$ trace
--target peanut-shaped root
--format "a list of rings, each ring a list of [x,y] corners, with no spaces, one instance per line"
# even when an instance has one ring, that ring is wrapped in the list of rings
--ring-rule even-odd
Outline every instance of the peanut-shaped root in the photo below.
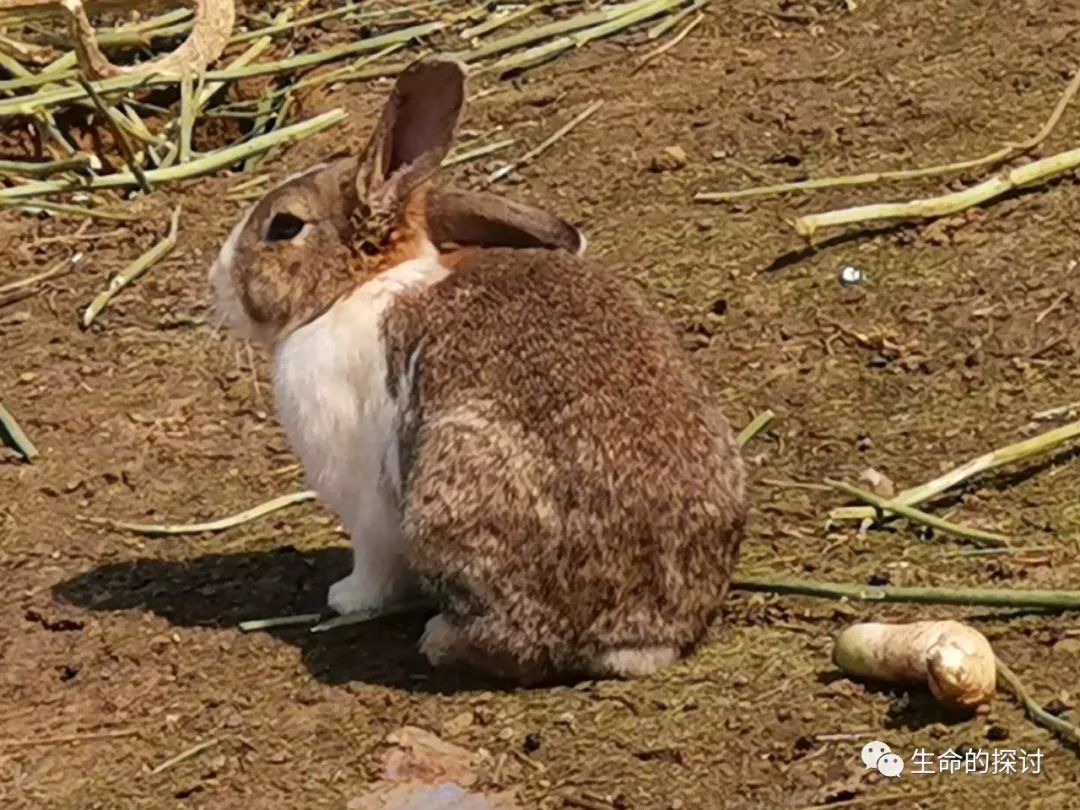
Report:
[[[987,638],[974,629],[957,621],[946,620],[898,624],[866,623],[851,626],[841,633],[834,648],[833,662],[850,675],[892,682],[926,681],[935,699],[950,708],[969,711],[992,700],[996,686],[996,667],[995,656]]]
[[[221,55],[230,39],[235,21],[234,0],[196,0],[196,11],[192,30],[187,40],[171,53],[151,61],[128,67],[114,66],[100,50],[82,0],[60,0],[59,5],[66,13],[80,65],[89,78],[103,78],[119,76],[142,76],[156,74],[171,76],[181,76],[188,73],[197,74]],[[36,0],[19,0],[31,6]]]

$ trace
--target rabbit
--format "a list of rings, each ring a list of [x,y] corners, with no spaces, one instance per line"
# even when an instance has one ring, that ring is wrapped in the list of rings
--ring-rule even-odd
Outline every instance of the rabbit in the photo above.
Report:
[[[689,361],[669,323],[616,276],[584,258],[585,236],[559,217],[491,194],[433,187],[431,182],[450,146],[464,101],[465,69],[451,58],[428,58],[408,66],[398,77],[364,153],[315,166],[269,192],[232,229],[209,273],[218,310],[233,329],[270,347],[276,408],[313,488],[340,516],[353,541],[354,569],[329,589],[328,606],[339,614],[370,611],[422,593],[438,606],[419,639],[419,650],[434,667],[461,665],[529,685],[571,677],[630,678],[649,676],[695,651],[720,613],[747,522],[743,461],[733,431]]]

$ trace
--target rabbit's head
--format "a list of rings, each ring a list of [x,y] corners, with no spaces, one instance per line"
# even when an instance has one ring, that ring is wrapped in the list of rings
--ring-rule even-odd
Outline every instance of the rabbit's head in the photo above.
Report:
[[[225,323],[244,337],[271,345],[325,312],[334,302],[376,274],[411,259],[434,256],[441,244],[562,248],[580,253],[585,243],[578,231],[557,217],[492,195],[474,192],[429,190],[426,182],[437,171],[449,149],[464,100],[465,69],[458,61],[439,58],[415,62],[399,76],[362,155],[337,158],[287,179],[255,204],[232,230],[210,271],[216,307]]]

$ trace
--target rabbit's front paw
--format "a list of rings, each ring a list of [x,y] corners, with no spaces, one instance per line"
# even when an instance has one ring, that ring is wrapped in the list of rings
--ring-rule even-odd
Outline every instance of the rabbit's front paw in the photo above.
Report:
[[[428,620],[419,643],[419,650],[428,660],[432,666],[439,666],[452,661],[461,657],[465,643],[459,631],[451,625],[441,613]]]
[[[373,583],[365,581],[354,572],[330,586],[327,600],[329,608],[340,615],[344,615],[373,610],[383,605],[387,600],[386,588],[373,587]]]

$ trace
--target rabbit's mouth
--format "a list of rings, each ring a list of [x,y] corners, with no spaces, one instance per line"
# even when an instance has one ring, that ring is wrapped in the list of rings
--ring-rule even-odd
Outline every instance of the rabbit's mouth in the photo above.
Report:
[[[208,280],[211,287],[213,309],[220,324],[241,339],[256,341],[260,339],[260,330],[247,313],[243,304],[240,293],[234,280],[234,269],[238,251],[238,243],[252,212],[250,212],[235,225],[208,271]]]

